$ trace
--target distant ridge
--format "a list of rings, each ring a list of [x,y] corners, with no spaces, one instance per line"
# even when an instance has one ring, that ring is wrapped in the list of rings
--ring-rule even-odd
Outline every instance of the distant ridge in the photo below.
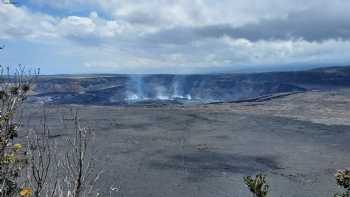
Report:
[[[262,96],[284,93],[350,87],[350,66],[336,66],[311,69],[302,71],[292,71],[232,74],[207,74],[185,75],[165,75],[161,74],[149,75],[104,74],[74,75],[68,75],[40,76],[36,84],[34,92],[30,100],[33,102],[41,102],[59,104],[81,104],[104,105],[116,105],[132,103],[145,103],[159,101],[173,101],[185,103],[191,101],[195,101],[208,103],[212,102],[235,101],[258,98]]]

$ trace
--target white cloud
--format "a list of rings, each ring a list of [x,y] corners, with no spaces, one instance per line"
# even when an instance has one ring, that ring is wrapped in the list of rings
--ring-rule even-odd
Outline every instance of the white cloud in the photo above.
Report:
[[[44,36],[54,36],[55,33],[54,24],[56,21],[56,19],[48,15],[37,13],[31,13],[28,9],[24,8],[18,8],[12,5],[0,3],[0,38],[21,37],[32,37],[32,38]]]
[[[315,18],[325,16],[322,20],[332,19],[331,23],[349,16],[350,2],[343,0],[311,0],[306,2],[301,0],[268,0],[264,1],[248,0],[190,0],[114,0],[58,0],[54,1],[32,0],[31,2],[38,6],[48,6],[64,14],[58,16],[51,13],[42,13],[44,9],[36,10],[25,6],[17,7],[0,3],[0,39],[15,39],[24,38],[32,42],[38,42],[49,43],[48,47],[54,47],[59,42],[61,51],[57,51],[57,62],[62,57],[70,56],[79,62],[78,66],[95,70],[104,69],[122,72],[199,72],[212,71],[216,69],[234,69],[244,66],[269,65],[333,63],[342,63],[350,60],[346,52],[350,50],[350,41],[329,37],[330,33],[326,31],[318,36],[323,38],[317,42],[299,38],[281,39],[269,38],[268,31],[243,31],[243,33],[250,33],[261,35],[262,39],[247,39],[255,35],[237,37],[228,34],[231,28],[243,28],[248,24],[264,25],[266,21],[280,20],[285,26],[289,25],[290,16],[296,13],[308,13],[310,17],[306,18],[311,24]],[[84,10],[84,14],[78,16],[70,13],[80,9]],[[349,29],[345,28],[338,35],[346,35]],[[275,29],[271,35],[281,30]],[[311,37],[313,32],[306,32]],[[292,25],[288,30],[294,30]],[[325,29],[321,26],[317,29]]]
[[[248,23],[257,22],[264,19],[279,18],[283,18],[287,16],[289,12],[304,10],[306,4],[312,4],[306,3],[300,0],[293,1],[285,0],[271,0],[267,1],[245,0],[238,0],[234,1],[230,0],[176,0],[89,0],[57,0],[53,1],[41,0],[31,0],[32,3],[41,6],[47,6],[64,11],[71,12],[75,10],[86,10],[102,12],[117,21],[121,20],[132,24],[136,26],[146,27],[153,30],[158,30],[162,28],[169,28],[177,26],[199,26],[223,24],[229,24],[235,26],[240,26]]]
[[[243,39],[233,39],[225,36],[222,40],[233,53],[240,53],[239,57],[244,57],[241,64],[264,65],[292,64],[303,63],[307,64],[318,63],[331,63],[332,61],[336,64],[348,60],[347,52],[350,48],[350,41],[334,40],[329,40],[321,42],[311,42],[299,39],[300,40],[285,40],[263,41],[253,42]]]
[[[219,70],[237,70],[251,68],[258,66],[263,68],[265,64],[270,66],[297,65],[315,65],[319,63],[326,65],[340,64],[348,61],[347,53],[350,49],[350,41],[329,40],[324,42],[310,42],[303,40],[279,41],[265,41],[253,42],[242,39],[234,39],[227,37],[223,37],[215,39],[198,41],[196,44],[189,46],[180,46],[175,48],[164,46],[155,50],[145,51],[145,50],[129,52],[119,50],[117,46],[109,48],[102,46],[94,50],[83,50],[77,49],[84,60],[84,65],[96,70],[100,69],[111,70],[118,72],[169,73],[178,73],[207,72]]]
[[[74,16],[69,16],[67,17],[62,19],[58,25],[58,28],[62,30],[63,34],[83,35],[88,34],[95,32],[96,26],[96,25],[92,19],[91,18]]]
[[[17,7],[10,5],[0,4],[0,21],[2,25],[0,27],[0,37],[15,37],[19,36],[28,37],[53,36],[80,35],[94,34],[103,37],[112,37],[119,33],[124,33],[130,31],[134,31],[131,26],[124,22],[123,21],[107,20],[100,18],[96,12],[91,12],[90,15],[85,17],[79,16],[53,17],[47,14],[37,13],[32,12],[24,7]]]

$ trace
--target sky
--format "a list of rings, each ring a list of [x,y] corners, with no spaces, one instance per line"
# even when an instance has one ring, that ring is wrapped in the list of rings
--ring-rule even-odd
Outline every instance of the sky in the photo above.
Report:
[[[0,0],[0,46],[5,45],[5,49],[0,51],[0,64],[11,66],[21,64],[30,67],[40,67],[43,74],[84,73],[179,73],[185,74],[194,73],[212,73],[277,70],[324,66],[350,65],[350,0],[177,0],[16,0],[16,5],[5,3],[10,0]]]

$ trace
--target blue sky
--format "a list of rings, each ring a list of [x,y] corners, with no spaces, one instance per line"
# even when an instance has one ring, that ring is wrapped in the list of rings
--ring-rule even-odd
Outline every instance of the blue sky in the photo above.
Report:
[[[72,73],[202,73],[252,71],[273,69],[281,70],[314,66],[350,65],[350,11],[350,1],[346,0],[229,0],[75,0],[17,0],[17,6],[0,2],[0,39],[0,43],[6,45],[5,50],[0,51],[0,64],[12,66],[22,64],[31,67],[40,67],[44,74]]]

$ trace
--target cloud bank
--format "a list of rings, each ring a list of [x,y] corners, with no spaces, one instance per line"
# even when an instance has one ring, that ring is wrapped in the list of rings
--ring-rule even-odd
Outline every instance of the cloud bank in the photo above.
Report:
[[[284,69],[294,66],[342,65],[350,63],[350,56],[347,52],[350,48],[350,2],[346,0],[310,0],[306,2],[299,0],[267,0],[263,1],[249,0],[190,0],[62,0],[51,1],[37,0],[29,0],[18,6],[0,3],[0,41],[10,46],[9,52],[5,55],[0,54],[0,58],[9,64],[28,62],[43,67],[43,71],[64,73],[77,72],[158,73],[190,73],[225,72],[273,67]],[[19,52],[29,54],[18,57]],[[40,53],[32,52],[41,49]]]

